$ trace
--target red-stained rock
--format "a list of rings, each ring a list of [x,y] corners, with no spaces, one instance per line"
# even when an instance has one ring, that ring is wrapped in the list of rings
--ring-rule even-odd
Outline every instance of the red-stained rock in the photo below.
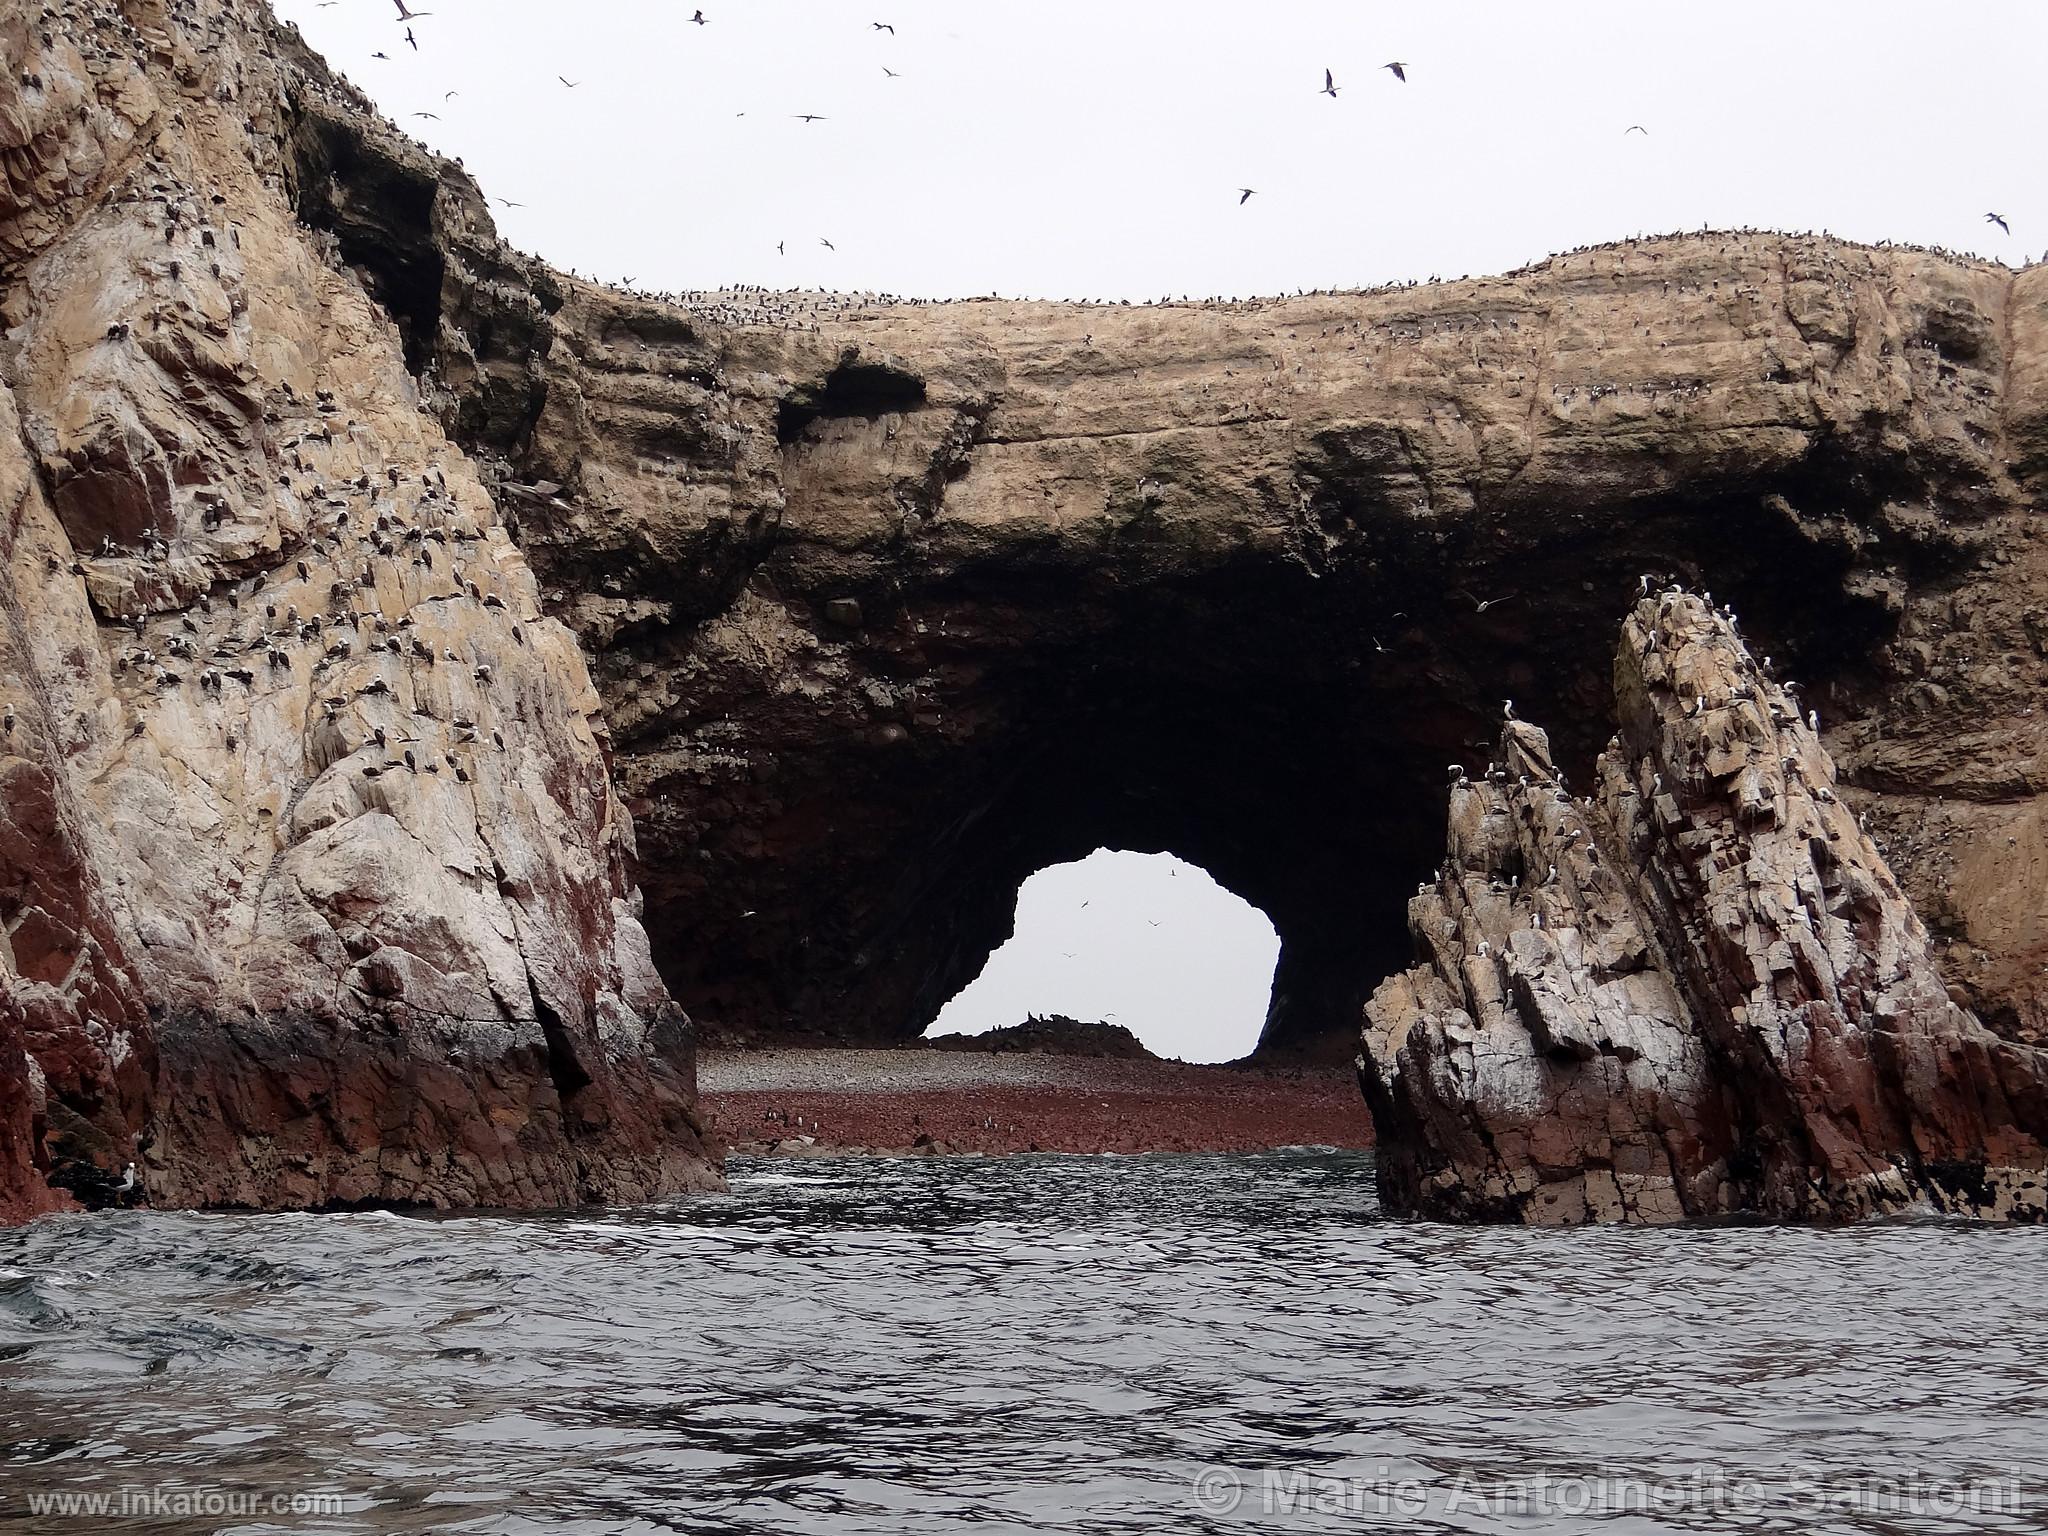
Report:
[[[1424,1214],[1545,1224],[1663,1221],[1746,1213],[1789,1219],[1848,1219],[1925,1201],[1940,1209],[2018,1221],[2048,1216],[2048,1053],[1998,1038],[1948,997],[1922,924],[1836,786],[1835,768],[1794,699],[1751,659],[1728,619],[1676,591],[1641,602],[1626,621],[1614,671],[1621,729],[1603,756],[1591,798],[1566,793],[1541,730],[1511,719],[1486,775],[1453,783],[1446,867],[1409,907],[1422,964],[1383,983],[1368,1006],[1361,1076],[1381,1127],[1383,1187],[1390,1205]]]

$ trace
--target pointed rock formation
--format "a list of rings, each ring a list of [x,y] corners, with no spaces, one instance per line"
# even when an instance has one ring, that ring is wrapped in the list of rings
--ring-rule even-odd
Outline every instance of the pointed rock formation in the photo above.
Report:
[[[1998,1038],[1948,996],[1926,933],[1871,839],[1836,793],[1834,765],[1792,696],[1753,662],[1729,619],[1676,590],[1639,603],[1626,621],[1614,669],[1620,730],[1601,758],[1591,798],[1567,793],[1540,729],[1511,719],[1486,775],[1452,784],[1445,868],[1409,905],[1421,964],[1384,982],[1368,1004],[1361,1077],[1381,1128],[1382,1183],[1391,1206],[1425,1215],[1545,1224],[1666,1221],[1747,1213],[1783,1219],[1849,1219],[1925,1201],[1939,1210],[2038,1221],[2048,1210],[2048,1052]]]

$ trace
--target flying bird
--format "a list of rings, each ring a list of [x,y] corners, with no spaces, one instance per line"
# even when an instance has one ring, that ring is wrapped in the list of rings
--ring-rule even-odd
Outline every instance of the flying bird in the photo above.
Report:
[[[778,241],[777,249],[779,255],[786,255],[785,247],[786,241]]]
[[[1335,86],[1332,71],[1326,68],[1325,75],[1325,85],[1320,93],[1335,98],[1338,94],[1339,88]]]
[[[500,197],[495,199],[498,202],[503,206],[510,208],[522,208],[526,205],[522,203]]]
[[[1987,222],[1996,224],[2005,234],[2010,235],[2011,231],[2005,218],[1997,213],[1987,213],[1985,217]]]
[[[891,69],[886,66],[882,66],[885,76],[892,78],[900,78],[899,73]]]
[[[813,114],[797,114],[792,116],[797,120],[803,121],[807,123],[824,120],[828,120],[825,116]]]
[[[1248,201],[1251,196],[1255,195],[1255,189],[1245,188],[1241,188],[1240,206],[1243,206]]]
[[[1468,591],[1460,591],[1457,595],[1463,596],[1468,602],[1472,603],[1477,613],[1483,614],[1491,608],[1511,601],[1519,594],[1511,593],[1498,598],[1480,599],[1474,596]]]
[[[425,111],[412,113],[413,117],[438,121],[438,115],[434,113]]]
[[[573,89],[579,86],[581,82],[574,82],[558,74],[558,78],[564,86]]]
[[[404,0],[394,0],[398,14],[397,18],[402,22],[408,22],[413,19],[430,16],[434,13],[417,12],[409,9]]]
[[[836,246],[828,239],[821,237],[820,242],[825,248],[836,252]]]
[[[697,9],[690,19],[693,23],[701,26],[707,24],[707,19],[701,9]]]
[[[450,90],[444,94],[444,102],[453,99],[461,93],[456,90]]]
[[[1405,63],[1401,61],[1386,63],[1383,67],[1392,73],[1398,81],[1406,82]]]
[[[1647,129],[1641,125],[1630,125],[1625,131],[1625,136],[1629,133],[1637,133],[1647,136]]]
[[[872,24],[873,29],[879,31],[885,30],[894,36],[896,30],[892,24],[877,21]]]
[[[419,46],[411,28],[408,26],[405,32],[405,39],[412,48],[417,52]]]
[[[381,51],[377,51],[371,56],[375,59],[389,61],[390,55]]]

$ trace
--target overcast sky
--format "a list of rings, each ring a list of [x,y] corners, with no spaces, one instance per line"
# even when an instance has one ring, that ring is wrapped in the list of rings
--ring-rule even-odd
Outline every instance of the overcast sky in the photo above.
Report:
[[[490,194],[527,205],[498,211],[507,237],[565,267],[667,289],[735,282],[877,288],[906,294],[1113,297],[1267,292],[1504,270],[1559,248],[1684,226],[1749,224],[1934,243],[2019,261],[2048,249],[2040,150],[2048,141],[2048,5],[1766,0],[1389,4],[1381,0],[742,0],[710,0],[697,27],[689,0],[416,0],[415,52],[390,0],[278,0],[317,48],[430,146],[463,158]],[[2010,238],[1983,221],[1987,210],[2008,215]],[[1324,68],[1335,71],[1339,96],[1319,95]],[[1405,61],[1406,85],[1379,66]]]
[[[417,0],[411,48],[391,0],[275,0],[315,46],[426,144],[463,160],[492,197],[505,236],[562,267],[659,290],[741,283],[875,289],[922,296],[1142,297],[1264,293],[1501,271],[1564,248],[1682,227],[1751,225],[1941,245],[2020,263],[2048,249],[2048,89],[2048,4],[1788,0],[1390,3],[1375,0],[872,0],[706,0],[703,26],[676,0]],[[1270,927],[1228,893],[1135,856],[1068,866],[1029,885],[1018,939],[946,1018],[961,1028],[1016,1022],[1029,1010],[1118,1016],[1156,1048],[1203,1059],[1239,1055],[1256,1037],[1274,957]]]

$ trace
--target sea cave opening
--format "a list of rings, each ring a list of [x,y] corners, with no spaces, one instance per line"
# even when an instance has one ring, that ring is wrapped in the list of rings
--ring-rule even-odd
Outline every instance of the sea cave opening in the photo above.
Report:
[[[1081,860],[1043,867],[1020,884],[1011,936],[992,952],[979,974],[941,1009],[926,1036],[987,1033],[1038,1018],[1114,1025],[1130,1032],[1151,1054],[1198,1063],[1232,1062],[1251,1055],[1259,1043],[1269,1011],[1281,939],[1270,918],[1201,868],[1169,854],[1099,848]]]

